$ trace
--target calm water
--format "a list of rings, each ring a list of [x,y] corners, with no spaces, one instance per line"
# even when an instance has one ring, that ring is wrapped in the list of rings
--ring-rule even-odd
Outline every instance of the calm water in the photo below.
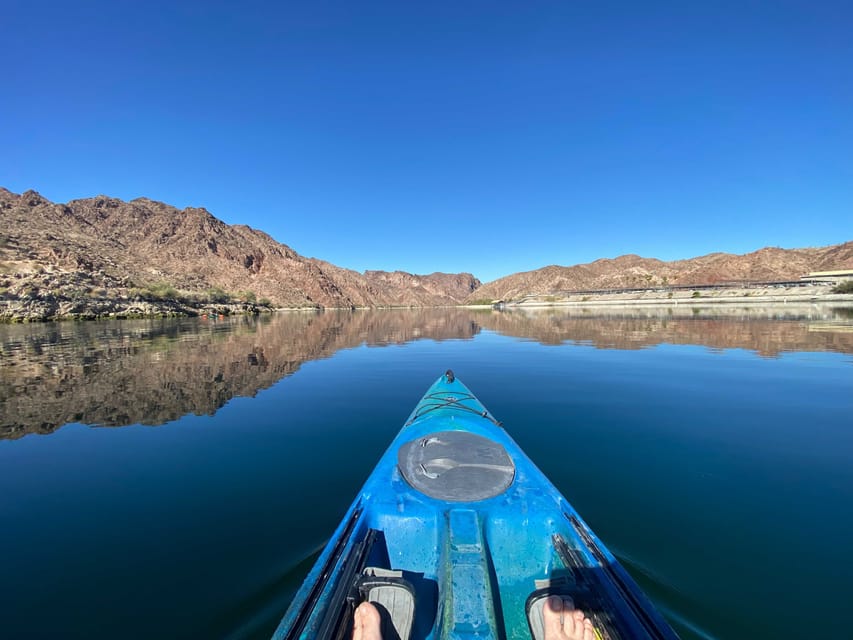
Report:
[[[849,637],[849,605],[853,584],[853,312],[842,308],[785,308],[771,310],[643,314],[566,312],[510,313],[464,311],[285,314],[262,318],[0,326],[0,546],[0,636],[12,638],[268,638],[308,569],[374,464],[428,385],[450,366],[494,413],[651,595],[684,638],[792,638],[791,628],[826,637]]]

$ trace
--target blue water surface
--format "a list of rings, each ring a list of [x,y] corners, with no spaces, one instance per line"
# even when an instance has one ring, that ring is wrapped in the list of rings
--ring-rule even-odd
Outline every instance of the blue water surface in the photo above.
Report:
[[[3,329],[0,464],[5,486],[0,498],[0,636],[12,638],[268,638],[306,572],[375,463],[427,387],[448,367],[454,370],[568,498],[685,638],[788,638],[793,627],[831,638],[848,636],[849,566],[853,565],[853,337],[844,314],[829,328],[810,332],[811,318],[690,318],[647,317],[499,316],[454,310],[445,312],[365,312],[222,320],[216,327],[200,321],[164,321],[78,327],[63,325]]]

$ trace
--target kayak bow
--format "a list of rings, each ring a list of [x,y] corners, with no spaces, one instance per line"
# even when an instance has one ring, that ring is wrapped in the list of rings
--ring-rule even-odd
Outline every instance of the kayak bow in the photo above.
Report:
[[[600,638],[678,638],[674,632],[618,562],[555,487],[531,461],[475,396],[449,370],[430,387],[373,471],[297,593],[274,635],[275,640],[349,638],[354,608],[362,599],[374,602],[383,617],[383,640],[496,639],[542,640],[541,609],[549,593],[569,597],[592,621]]]

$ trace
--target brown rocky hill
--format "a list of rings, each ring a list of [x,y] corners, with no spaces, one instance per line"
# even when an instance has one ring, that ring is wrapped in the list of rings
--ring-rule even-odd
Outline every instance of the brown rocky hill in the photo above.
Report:
[[[281,307],[361,307],[394,305],[431,306],[459,304],[481,283],[470,274],[434,274],[423,276],[401,273],[368,272],[363,274],[303,256],[260,231],[241,225],[228,225],[201,208],[178,209],[143,197],[128,202],[104,196],[54,204],[32,190],[18,195],[0,187],[0,289],[6,299],[58,302],[61,317],[62,302],[82,297],[90,308],[99,297],[131,296],[134,290],[157,287],[193,292],[220,290],[230,293],[241,292],[251,299],[266,299]]]
[[[612,259],[602,259],[589,263],[569,267],[552,265],[532,271],[514,274],[488,283],[477,289],[468,299],[500,299],[511,300],[533,294],[546,294],[563,291],[585,291],[611,289],[640,288],[669,285],[695,285],[750,281],[776,281],[795,280],[808,272],[841,269],[853,269],[853,241],[842,244],[819,248],[794,249],[766,248],[744,255],[717,253],[690,259],[667,262],[635,255],[625,255]]]
[[[0,187],[0,319],[37,319],[190,312],[205,302],[222,302],[222,298],[249,302],[265,300],[279,307],[318,307],[447,306],[478,300],[517,299],[527,295],[559,292],[750,281],[793,280],[810,271],[853,268],[853,242],[821,248],[793,249],[767,248],[745,255],[715,253],[691,259],[668,262],[631,255],[568,267],[554,265],[533,271],[514,274],[483,285],[471,273],[416,275],[400,272],[367,271],[363,274],[304,256],[260,231],[241,225],[228,225],[201,208],[177,208],[141,197],[129,202],[103,196],[54,204],[32,190],[18,195]]]

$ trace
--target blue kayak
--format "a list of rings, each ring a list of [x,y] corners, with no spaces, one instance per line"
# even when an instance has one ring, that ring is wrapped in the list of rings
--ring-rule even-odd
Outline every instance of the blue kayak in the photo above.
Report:
[[[627,573],[566,500],[462,382],[448,370],[428,390],[373,471],[297,593],[273,637],[277,640],[350,638],[354,608],[363,600],[373,601],[383,618],[383,640],[498,639],[542,640],[541,609],[550,593],[568,598],[592,620],[599,638],[677,638],[676,634]]]

